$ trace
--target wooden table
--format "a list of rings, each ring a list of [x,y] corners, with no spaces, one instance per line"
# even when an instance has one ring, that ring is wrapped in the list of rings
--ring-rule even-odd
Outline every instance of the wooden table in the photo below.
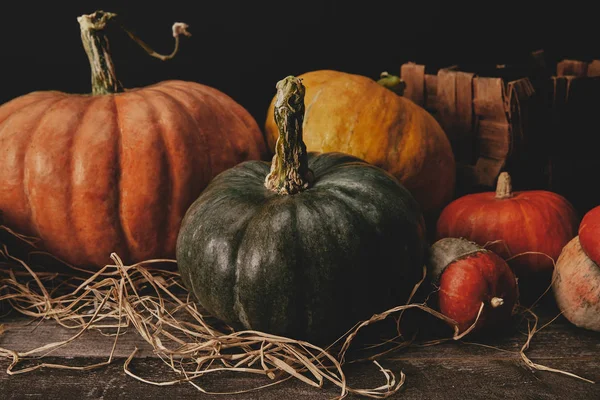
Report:
[[[545,371],[531,371],[519,357],[518,351],[526,340],[526,335],[517,331],[513,334],[486,343],[509,351],[502,351],[462,342],[451,342],[429,347],[414,346],[393,353],[379,361],[383,366],[396,372],[403,371],[406,375],[405,386],[391,398],[414,399],[600,399],[600,384],[590,384],[577,379]],[[29,373],[9,376],[4,371],[11,361],[7,359],[0,360],[0,398],[6,400],[30,398],[53,399],[193,399],[214,397],[200,392],[187,382],[164,387],[155,386],[138,381],[124,373],[123,364],[136,346],[140,349],[130,366],[134,371],[150,379],[161,380],[174,379],[148,345],[133,332],[121,340],[116,352],[116,358],[110,365],[89,371],[42,369]],[[535,335],[527,354],[533,362],[564,370],[600,382],[600,334],[575,328],[562,317]],[[73,335],[73,331],[58,327],[53,321],[33,322],[27,318],[11,315],[1,321],[6,332],[0,336],[0,347],[21,351],[34,348],[46,343],[63,340]],[[48,363],[67,363],[71,365],[84,365],[104,361],[113,341],[95,332],[87,332],[76,341],[55,351],[42,360]],[[321,389],[316,389],[296,380],[288,380],[280,385],[241,395],[222,395],[220,399],[330,399],[340,393],[334,385],[326,385]],[[196,381],[207,390],[228,391],[258,386],[268,382],[266,377],[228,374],[224,373]],[[373,387],[384,383],[383,376],[372,363],[347,365],[346,370],[350,385],[356,387]],[[545,310],[548,316],[556,310]]]

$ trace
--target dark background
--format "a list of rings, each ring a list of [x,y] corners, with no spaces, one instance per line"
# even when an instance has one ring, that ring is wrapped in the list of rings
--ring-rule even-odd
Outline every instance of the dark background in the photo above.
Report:
[[[168,79],[191,80],[215,87],[233,97],[251,112],[262,128],[268,104],[275,91],[275,83],[287,75],[327,68],[362,74],[375,78],[384,70],[398,74],[400,65],[407,61],[443,66],[465,63],[508,63],[521,58],[531,51],[542,48],[554,59],[568,57],[586,59],[600,56],[595,29],[597,19],[590,2],[573,1],[553,7],[543,1],[481,1],[477,3],[450,1],[359,1],[352,2],[327,0],[317,1],[155,1],[121,1],[36,2],[11,2],[11,8],[1,12],[0,37],[2,41],[0,103],[31,91],[51,89],[84,94],[90,90],[89,65],[80,41],[77,16],[99,9],[118,13],[126,26],[159,52],[169,53],[172,48],[171,24],[176,21],[188,22],[193,37],[183,39],[180,52],[174,60],[164,62],[150,57],[119,29],[108,32],[118,77],[126,87],[142,86]]]

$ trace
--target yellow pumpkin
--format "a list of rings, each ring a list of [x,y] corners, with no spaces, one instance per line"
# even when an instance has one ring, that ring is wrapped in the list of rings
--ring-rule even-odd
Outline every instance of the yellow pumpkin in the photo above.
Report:
[[[304,120],[304,142],[312,151],[325,152],[339,151],[353,155],[384,169],[393,175],[413,194],[425,213],[436,213],[453,198],[455,183],[455,162],[450,143],[444,131],[431,114],[410,100],[400,96],[368,77],[331,70],[318,70],[299,75],[306,89],[305,99],[306,109]],[[269,147],[273,151],[278,135],[278,130],[273,117],[274,97],[267,114],[265,129]]]

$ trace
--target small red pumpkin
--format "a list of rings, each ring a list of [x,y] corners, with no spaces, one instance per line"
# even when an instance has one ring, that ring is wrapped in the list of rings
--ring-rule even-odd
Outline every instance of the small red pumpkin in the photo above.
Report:
[[[552,287],[557,304],[562,313],[570,322],[579,327],[600,332],[600,267],[586,253],[581,235],[572,239],[565,247],[559,257],[554,270],[553,283]],[[593,248],[593,254],[597,255],[597,248]],[[582,223],[585,231],[589,232]]]
[[[518,290],[516,277],[506,262],[494,252],[485,249],[473,242],[460,238],[444,238],[433,244],[431,248],[428,264],[428,273],[432,283],[438,287],[437,298],[439,311],[446,316],[457,322],[460,334],[477,322],[472,332],[482,330],[499,325],[509,320],[518,299]],[[483,309],[477,321],[477,318],[483,303]]]
[[[600,206],[597,206],[586,213],[583,218],[579,227],[579,240],[582,248],[590,259],[598,265],[600,262]]]
[[[0,203],[7,225],[20,232],[41,238],[45,249],[69,263],[88,266],[103,266],[112,252],[117,252],[127,264],[150,258],[174,258],[178,231],[185,212],[213,177],[224,170],[246,160],[266,158],[266,144],[257,123],[245,109],[224,93],[200,83],[171,80],[140,88],[124,89],[116,77],[103,28],[115,14],[99,12],[79,17],[82,41],[91,63],[93,93],[89,95],[47,91],[32,92],[0,106]],[[183,24],[175,24],[173,34],[186,33]]]
[[[508,173],[502,172],[498,179],[496,192],[489,192],[470,194],[456,199],[443,210],[437,222],[436,239],[448,237],[463,237],[484,246],[488,243],[495,243],[491,249],[505,259],[518,254],[529,252],[537,252],[546,254],[554,260],[558,258],[562,249],[577,233],[579,219],[572,205],[563,197],[553,192],[541,190],[521,191],[512,191],[511,178]],[[529,254],[514,258],[508,262],[520,279],[529,275],[541,273],[548,277],[552,274],[553,261],[541,254]]]

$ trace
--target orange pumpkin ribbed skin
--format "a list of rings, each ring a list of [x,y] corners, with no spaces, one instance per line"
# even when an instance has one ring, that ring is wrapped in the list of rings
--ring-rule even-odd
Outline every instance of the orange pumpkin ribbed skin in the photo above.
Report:
[[[339,151],[353,155],[384,169],[396,177],[415,197],[425,213],[438,210],[453,198],[455,181],[455,162],[449,141],[437,121],[424,109],[364,76],[329,70],[309,72],[299,76],[306,88],[306,108],[303,137],[307,147],[314,151],[323,152]],[[268,110],[265,128],[269,148],[273,150],[279,133],[273,117],[274,98]]]
[[[437,224],[436,239],[451,237],[463,237],[482,246],[490,242],[501,241],[490,247],[505,260],[511,256],[527,252],[541,252],[557,260],[564,246],[577,234],[578,217],[572,205],[562,196],[548,191],[533,190],[513,192],[512,197],[499,199],[494,192],[469,194],[453,201],[442,212]],[[513,259],[509,263],[519,277],[537,273],[552,274],[553,265],[552,260],[542,255],[527,254]]]
[[[256,122],[244,108],[222,92],[198,83],[172,80],[119,93],[93,96],[49,91],[32,92],[0,106],[0,208],[4,213],[6,224],[23,233],[38,236],[47,250],[67,262],[78,265],[102,266],[108,263],[111,252],[116,252],[126,262],[135,262],[150,258],[173,257],[179,226],[186,210],[216,174],[245,160],[262,159],[267,154],[264,139]]]

